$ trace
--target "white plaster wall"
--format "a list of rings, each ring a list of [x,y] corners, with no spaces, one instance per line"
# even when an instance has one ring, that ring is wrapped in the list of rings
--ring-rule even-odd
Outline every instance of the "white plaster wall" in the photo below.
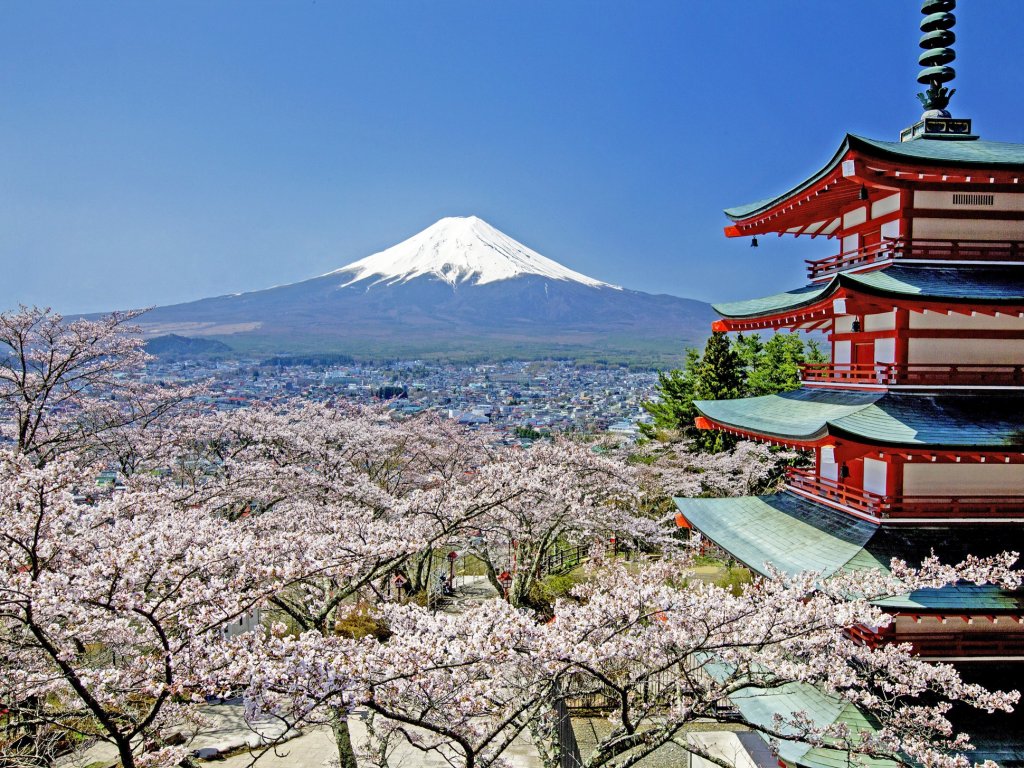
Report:
[[[880,460],[869,458],[864,458],[864,490],[881,495],[885,495],[887,491],[887,466],[886,462]]]
[[[847,253],[858,250],[860,244],[860,237],[856,233],[842,238],[842,253]]]
[[[899,238],[901,235],[901,220],[897,219],[883,223],[880,228],[880,233],[883,238]]]
[[[833,362],[837,364],[847,364],[851,362],[851,341],[837,341],[834,343]]]
[[[843,217],[843,228],[846,229],[863,223],[867,221],[868,210],[866,205],[845,213]]]
[[[875,362],[880,363],[895,363],[895,338],[880,338],[874,340],[874,354]]]
[[[850,315],[845,315],[834,318],[834,333],[848,333],[852,332],[852,325],[855,318]]]
[[[895,328],[895,316],[894,312],[878,313],[864,316],[864,331],[872,331],[891,330]]]
[[[838,481],[838,463],[828,462],[823,461],[820,465],[820,477],[829,480]]]
[[[1024,364],[1024,340],[1004,339],[950,339],[910,338],[908,342],[908,363],[973,364]]]
[[[928,329],[1001,330],[1018,330],[1024,333],[1024,318],[1004,315],[996,316],[955,314],[950,315],[931,312],[911,312],[909,317],[911,329]]]
[[[1001,496],[1024,495],[1024,465],[995,464],[991,463],[947,464],[932,463],[928,464],[904,464],[903,482],[905,495],[996,495]]]
[[[899,210],[900,204],[900,193],[896,193],[876,201],[871,204],[871,218],[878,218],[885,215]]]
[[[1024,240],[1024,222],[999,220],[971,219],[914,218],[913,223],[913,239],[952,240]]]

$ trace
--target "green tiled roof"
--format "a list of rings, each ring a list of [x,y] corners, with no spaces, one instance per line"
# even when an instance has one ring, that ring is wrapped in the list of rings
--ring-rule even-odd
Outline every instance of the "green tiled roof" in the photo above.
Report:
[[[887,571],[894,557],[915,565],[934,552],[943,562],[958,563],[971,554],[982,557],[1006,550],[1024,551],[1024,526],[999,524],[973,527],[881,527],[790,493],[782,493],[770,496],[705,499],[675,498],[676,505],[693,527],[761,576],[768,574],[767,564],[791,576],[809,570],[827,575],[871,569]],[[992,585],[961,585],[917,591],[912,594],[879,602],[886,608],[928,610],[1018,611],[1024,608],[1024,593],[1012,593]]]
[[[817,173],[780,195],[744,205],[726,209],[725,214],[733,220],[742,220],[767,209],[787,198],[811,186],[833,170],[848,150],[852,149],[871,155],[914,163],[947,165],[959,167],[1011,168],[1024,166],[1024,144],[1007,143],[978,140],[964,141],[950,141],[923,139],[905,142],[878,141],[848,134],[830,161]]]
[[[988,141],[984,140],[956,141],[921,139],[905,142],[881,141],[849,134],[847,139],[851,148],[869,152],[873,150],[881,155],[898,159],[920,160],[931,163],[950,164],[960,166],[1011,167],[1024,166],[1024,144]]]
[[[750,300],[712,305],[724,317],[738,319],[771,315],[812,305],[832,295],[842,287],[868,294],[895,298],[906,297],[925,300],[930,299],[960,303],[1024,303],[1024,267],[944,267],[895,265],[887,268],[863,273],[840,273],[825,283],[806,286],[787,292]]]
[[[767,576],[766,564],[770,564],[790,576],[811,570],[829,576],[841,570],[861,553],[878,529],[875,525],[812,503],[792,494],[784,493],[766,497],[706,498],[676,498],[675,503],[687,520],[704,535],[756,572]],[[887,561],[874,563],[875,567],[888,567]],[[821,510],[828,514],[814,514]]]
[[[877,722],[853,705],[837,696],[825,694],[813,686],[805,683],[790,683],[775,689],[747,689],[732,695],[731,700],[748,722],[768,728],[773,728],[775,714],[790,717],[799,712],[806,713],[817,726],[845,723],[853,734],[865,732],[874,733],[877,729]],[[885,768],[898,765],[896,761],[877,758],[858,757],[853,760],[842,750],[811,746],[802,742],[778,740],[779,757],[788,763],[806,768],[848,768],[853,764],[867,768]]]
[[[772,729],[776,713],[786,718],[803,711],[818,726],[836,723],[845,723],[853,734],[877,731],[877,720],[835,694],[824,693],[808,683],[790,683],[775,689],[750,688],[732,696],[731,700],[746,720],[755,725]],[[1021,768],[1024,764],[1024,711],[990,713],[962,705],[954,705],[949,717],[955,731],[968,733],[975,750],[965,753],[973,764],[991,760],[1003,768]],[[863,757],[849,758],[842,750],[811,746],[800,742],[778,740],[778,756],[788,763],[806,768],[849,768],[853,766],[880,768],[898,765],[896,761]],[[966,682],[981,684],[992,691],[1013,687],[1014,674],[1008,682],[1006,668],[1001,665],[968,665],[957,666]]]
[[[695,405],[701,414],[720,424],[756,434],[790,440],[813,441],[828,435],[845,437],[873,444],[912,447],[995,449],[1019,450],[1024,447],[1024,396],[1017,394],[919,394],[884,392],[858,392],[826,389],[803,388],[795,391],[759,397],[713,401],[695,401]]]

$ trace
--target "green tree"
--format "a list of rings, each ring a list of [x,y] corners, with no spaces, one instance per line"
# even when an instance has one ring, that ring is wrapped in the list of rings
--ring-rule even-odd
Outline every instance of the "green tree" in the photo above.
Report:
[[[798,389],[801,384],[800,369],[805,363],[826,362],[825,357],[816,343],[812,341],[807,343],[797,334],[774,334],[765,342],[759,354],[754,357],[752,364],[747,370],[746,394],[750,396],[768,395]]]
[[[708,340],[695,377],[694,393],[693,400],[717,400],[734,399],[744,394],[745,384],[743,366],[741,358],[724,332],[714,332]],[[731,449],[736,444],[736,438],[724,432],[713,430],[699,430],[695,437],[695,441],[702,451],[715,452]]]
[[[653,418],[653,424],[639,424],[641,434],[650,439],[658,437],[659,433],[666,431],[678,431],[691,436],[695,433],[694,420],[698,414],[693,405],[695,380],[701,361],[701,354],[695,348],[688,348],[685,353],[686,359],[683,368],[659,372],[657,386],[658,400],[645,402],[641,405]]]
[[[754,368],[759,358],[763,353],[764,345],[759,334],[747,335],[739,333],[733,338],[733,348],[739,356],[742,364],[745,376]]]
[[[657,389],[659,400],[644,403],[643,407],[653,418],[653,423],[639,427],[646,438],[657,438],[666,431],[675,431],[692,438],[699,450],[715,452],[731,448],[736,439],[722,432],[697,430],[693,423],[699,414],[693,401],[732,399],[737,397],[766,395],[797,389],[800,385],[800,367],[807,363],[827,362],[827,358],[815,341],[805,342],[798,334],[776,334],[763,342],[758,334],[738,334],[730,341],[724,332],[715,332],[708,340],[702,355],[696,349],[687,349],[685,368],[659,373]]]
[[[708,340],[703,355],[692,349],[687,350],[685,368],[659,374],[657,389],[660,401],[644,403],[643,407],[653,416],[653,424],[640,426],[642,433],[648,437],[655,437],[664,430],[678,431],[692,438],[701,450],[718,451],[730,447],[735,441],[723,433],[697,430],[693,423],[699,414],[693,404],[695,400],[733,399],[743,393],[744,377],[740,356],[732,347],[725,333],[715,332]]]

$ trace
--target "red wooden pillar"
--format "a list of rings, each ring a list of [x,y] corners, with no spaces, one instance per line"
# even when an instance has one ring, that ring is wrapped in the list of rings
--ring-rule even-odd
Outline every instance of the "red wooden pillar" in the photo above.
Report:
[[[897,367],[897,371],[906,371],[906,367],[908,363],[909,347],[910,317],[910,312],[905,308],[897,306],[894,310],[895,331],[894,352],[894,362]]]

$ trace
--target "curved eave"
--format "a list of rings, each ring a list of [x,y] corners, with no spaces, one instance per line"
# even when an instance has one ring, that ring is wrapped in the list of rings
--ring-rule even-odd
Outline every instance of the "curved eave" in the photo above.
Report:
[[[787,320],[802,321],[815,316],[830,317],[832,313],[831,300],[835,298],[880,299],[912,309],[935,309],[968,305],[973,312],[987,307],[1016,310],[1024,306],[1024,270],[1013,268],[993,270],[903,267],[898,266],[866,273],[841,273],[823,284],[812,284],[792,291],[752,300],[711,305],[726,321],[715,330],[747,330],[751,321],[759,321],[765,325],[785,325]]]
[[[839,165],[842,159],[850,149],[853,135],[847,134],[839,148],[827,164],[816,173],[787,191],[777,196],[761,200],[756,202],[725,209],[724,212],[727,217],[738,223],[765,213],[814,186],[814,185],[830,175]]]
[[[845,205],[857,199],[862,185],[871,187],[877,182],[881,188],[888,188],[883,177],[873,173],[863,177],[842,170],[843,160],[852,159],[889,163],[908,169],[987,169],[995,174],[1024,171],[1024,145],[982,141],[943,141],[923,139],[907,142],[884,142],[847,134],[831,160],[816,173],[780,195],[744,205],[725,209],[724,214],[735,223],[726,229],[726,236],[733,237],[771,232],[816,235],[829,234],[827,222],[836,218]],[[1011,176],[1004,180],[1019,184],[1019,177]]]
[[[837,573],[872,570],[887,572],[893,558],[900,558],[916,565],[934,553],[947,562],[958,562],[972,554],[982,557],[1021,546],[1024,535],[1020,525],[1003,525],[997,529],[972,530],[939,526],[910,529],[888,529],[857,519],[845,513],[784,491],[770,496],[715,498],[674,498],[675,505],[688,524],[757,574],[770,577],[772,569],[791,575],[812,571],[827,577]],[[926,589],[877,601],[878,605],[891,611],[983,611],[997,613],[1018,613],[1024,605],[1024,593],[1004,589],[997,585],[960,584],[936,589]]]
[[[713,401],[695,401],[694,406],[701,415],[696,426],[706,429],[719,429],[744,437],[803,448],[820,446],[827,440],[843,440],[882,448],[917,449],[925,448],[999,453],[1024,451],[1024,397],[1017,395],[968,395],[903,394],[802,388],[794,391],[760,397]]]

